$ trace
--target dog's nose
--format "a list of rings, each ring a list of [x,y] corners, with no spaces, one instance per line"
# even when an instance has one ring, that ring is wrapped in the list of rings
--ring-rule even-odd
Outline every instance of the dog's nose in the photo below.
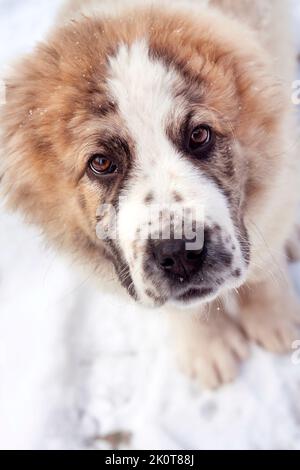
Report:
[[[172,275],[181,279],[187,280],[200,269],[203,258],[203,247],[197,250],[187,249],[187,242],[184,240],[163,240],[156,243],[153,247],[153,254],[159,268],[167,274]]]

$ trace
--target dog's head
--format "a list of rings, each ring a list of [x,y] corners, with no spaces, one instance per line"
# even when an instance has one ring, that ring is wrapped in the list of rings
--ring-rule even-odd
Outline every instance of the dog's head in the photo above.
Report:
[[[264,55],[250,34],[233,22],[214,13],[207,13],[197,20],[163,11],[135,11],[116,19],[83,19],[64,26],[19,65],[7,85],[7,103],[4,107],[2,167],[4,175],[3,182],[13,206],[20,207],[58,243],[73,250],[98,267],[106,259],[113,264],[119,280],[135,298],[147,304],[158,305],[171,301],[183,305],[196,301],[211,300],[225,290],[238,287],[244,282],[253,249],[247,232],[246,215],[255,197],[264,192],[266,170],[272,176],[272,158],[281,108],[281,95],[269,75]]]

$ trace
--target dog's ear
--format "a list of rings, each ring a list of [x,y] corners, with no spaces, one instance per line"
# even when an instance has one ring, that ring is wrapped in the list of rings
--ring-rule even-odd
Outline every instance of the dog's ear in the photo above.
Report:
[[[74,171],[78,161],[78,149],[81,144],[81,137],[78,133],[78,121],[85,127],[87,121],[86,117],[100,108],[99,100],[104,99],[101,93],[103,60],[101,54],[101,33],[99,22],[82,22],[70,24],[54,32],[47,42],[39,45],[35,50],[13,66],[6,80],[6,101],[0,108],[0,173],[1,177],[0,194],[6,201],[9,208],[21,211],[27,222],[35,224],[44,231],[48,239],[56,246],[72,253],[72,257],[85,257],[98,268],[103,265],[103,252],[86,234],[85,222],[79,209],[78,169]]]
[[[25,218],[26,222],[35,224],[47,234],[47,238],[53,241],[58,247],[69,246],[76,246],[75,242],[70,242],[71,235],[75,237],[77,228],[71,218],[74,191],[65,175],[65,171],[61,157],[65,137],[65,125],[68,121],[67,113],[70,90],[68,84],[64,88],[63,81],[63,72],[60,66],[60,56],[56,48],[50,44],[42,44],[33,53],[26,56],[12,68],[5,82],[6,86],[6,100],[0,110],[1,143],[0,148],[0,173],[2,177],[0,188],[0,194],[9,209],[20,211]],[[68,101],[64,107],[64,100]],[[80,232],[77,238],[81,236]]]
[[[45,211],[49,207],[41,189],[42,185],[50,186],[47,176],[49,165],[53,156],[52,143],[49,138],[50,124],[49,113],[51,113],[51,96],[54,92],[54,84],[53,79],[58,73],[58,58],[54,50],[41,45],[35,52],[27,56],[9,70],[9,74],[5,81],[5,103],[1,106],[0,113],[1,142],[0,166],[3,177],[1,187],[2,194],[4,193],[10,206],[25,209],[27,214],[35,213],[39,210]]]
[[[62,194],[62,187],[66,188],[69,183],[67,178],[62,182],[67,173],[62,157],[70,147],[74,138],[75,124],[72,129],[72,120],[81,113],[84,107],[97,101],[96,86],[101,87],[101,22],[88,22],[83,20],[79,22],[73,22],[53,32],[46,42],[38,45],[36,49],[12,67],[5,81],[6,89],[6,100],[0,111],[1,146],[0,163],[0,173],[3,177],[1,189],[12,209],[20,208],[34,221],[43,219],[47,213],[49,217],[59,217],[55,211],[64,204],[58,204],[57,198]]]

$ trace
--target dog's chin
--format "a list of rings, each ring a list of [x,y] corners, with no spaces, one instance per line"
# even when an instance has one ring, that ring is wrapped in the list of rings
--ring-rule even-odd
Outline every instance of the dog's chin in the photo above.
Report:
[[[150,297],[141,296],[137,295],[134,299],[141,305],[147,308],[155,309],[160,308],[166,306],[174,307],[182,309],[186,309],[199,306],[202,304],[215,300],[218,296],[220,290],[217,288],[213,289],[193,288],[189,288],[177,295],[173,295],[168,297],[163,297],[158,294],[155,299]]]
[[[176,295],[169,299],[168,303],[173,306],[177,308],[183,309],[187,309],[199,306],[203,304],[211,302],[231,291],[239,288],[245,283],[246,279],[246,272],[238,279],[234,279],[230,278],[221,285],[214,285],[207,287],[192,287],[188,288],[183,292],[176,296]]]
[[[168,296],[164,296],[157,293],[155,297],[141,296],[136,297],[137,302],[148,308],[159,308],[165,306],[174,307],[180,309],[187,309],[196,308],[213,301],[231,291],[239,288],[245,283],[246,277],[246,272],[238,279],[228,278],[223,284],[204,286],[188,286],[184,289],[180,289],[180,291],[174,292]]]
[[[220,289],[216,287],[202,288],[193,287],[186,290],[186,291],[173,298],[169,299],[169,304],[183,309],[195,307],[199,306],[204,303],[210,302],[214,300],[218,297]]]

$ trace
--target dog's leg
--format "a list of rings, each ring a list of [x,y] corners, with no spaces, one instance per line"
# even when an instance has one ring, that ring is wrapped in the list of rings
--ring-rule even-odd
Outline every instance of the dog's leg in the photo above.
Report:
[[[169,313],[173,337],[181,368],[186,373],[192,377],[200,381],[201,385],[207,388],[216,388],[226,383],[233,381],[238,373],[240,362],[244,360],[248,357],[249,347],[246,339],[242,332],[234,321],[227,316],[223,308],[217,303],[213,303],[208,306],[207,312],[199,312],[199,308],[192,313],[174,310]]]
[[[293,341],[300,338],[300,305],[292,288],[291,281],[288,280],[287,268],[283,263],[281,272],[275,278],[271,278],[256,284],[243,287],[240,294],[240,302],[241,306],[240,315],[240,319],[242,327],[248,337],[271,352],[280,353],[291,351]]]

